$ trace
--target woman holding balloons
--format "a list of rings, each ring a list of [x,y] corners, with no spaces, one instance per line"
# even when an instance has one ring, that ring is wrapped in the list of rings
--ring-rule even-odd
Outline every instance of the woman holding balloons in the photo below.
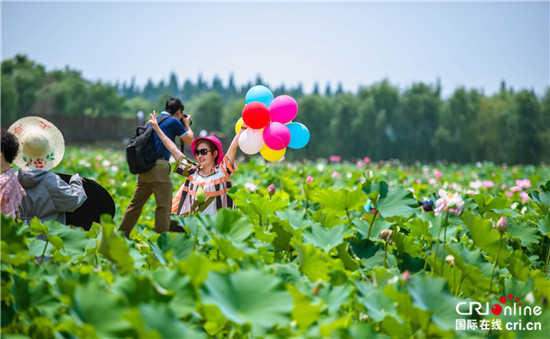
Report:
[[[166,136],[159,127],[154,111],[149,121],[159,138],[177,161],[174,172],[186,177],[185,182],[178,191],[172,201],[172,214],[189,215],[199,211],[204,214],[213,215],[221,208],[233,208],[233,202],[227,193],[232,186],[230,177],[237,169],[235,158],[240,136],[247,126],[243,125],[239,130],[231,143],[226,155],[224,154],[220,140],[214,136],[201,137],[194,139],[191,145],[191,150],[198,163],[191,163],[178,148],[175,143]]]

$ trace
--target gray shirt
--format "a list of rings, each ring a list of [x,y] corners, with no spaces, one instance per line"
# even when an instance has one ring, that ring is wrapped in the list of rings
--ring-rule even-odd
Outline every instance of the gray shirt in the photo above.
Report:
[[[25,223],[29,224],[32,218],[36,217],[43,222],[53,220],[66,224],[66,219],[65,212],[72,212],[82,205],[86,201],[87,197],[82,185],[82,179],[78,176],[72,176],[70,180],[70,184],[65,183],[61,178],[54,173],[38,169],[32,170],[19,170],[17,173],[19,182],[25,190],[26,196],[22,199],[20,207],[20,217]]]

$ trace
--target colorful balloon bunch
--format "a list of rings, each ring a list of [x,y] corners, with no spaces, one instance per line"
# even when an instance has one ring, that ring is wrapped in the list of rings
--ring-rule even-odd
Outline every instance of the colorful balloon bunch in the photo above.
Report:
[[[274,162],[279,160],[285,155],[287,147],[294,149],[299,149],[306,146],[310,138],[310,133],[306,126],[298,122],[292,122],[298,112],[298,106],[295,100],[291,97],[287,95],[282,95],[275,98],[270,90],[264,86],[258,85],[253,87],[247,92],[242,116],[237,122],[235,128],[237,134],[244,122],[249,128],[242,133],[239,138],[239,147],[245,153],[251,155],[260,152],[264,159]]]

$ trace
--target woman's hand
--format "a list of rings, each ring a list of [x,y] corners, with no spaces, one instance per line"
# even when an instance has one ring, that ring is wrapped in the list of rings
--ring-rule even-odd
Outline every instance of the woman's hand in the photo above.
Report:
[[[151,112],[150,115],[151,119],[146,123],[152,125],[152,128],[156,131],[160,130],[159,129],[158,121],[157,121],[156,117],[156,113],[154,110],[152,114]]]

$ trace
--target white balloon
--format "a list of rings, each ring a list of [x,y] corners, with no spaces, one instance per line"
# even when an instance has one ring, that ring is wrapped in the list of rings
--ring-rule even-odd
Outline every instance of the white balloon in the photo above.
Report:
[[[239,137],[239,147],[242,152],[250,155],[258,153],[264,145],[263,137],[263,133],[262,129],[251,129],[249,128],[242,133]]]

